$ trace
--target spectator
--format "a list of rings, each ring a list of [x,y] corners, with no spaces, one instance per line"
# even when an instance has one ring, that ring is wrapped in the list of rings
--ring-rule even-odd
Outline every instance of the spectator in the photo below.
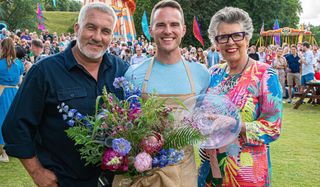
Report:
[[[220,56],[218,51],[217,53],[216,46],[217,45],[213,44],[212,45],[209,51],[207,56],[208,68],[210,68],[215,65],[220,63]]]
[[[138,45],[136,47],[136,54],[132,56],[130,63],[130,65],[138,64],[148,59],[143,53],[142,55],[142,47]]]
[[[155,56],[155,51],[154,48],[156,48],[151,45],[149,45],[147,51],[147,57],[149,58]]]
[[[43,47],[44,49],[42,41],[39,39],[36,39],[32,40],[31,44],[31,48],[32,56],[30,57],[31,61],[31,62],[35,63],[37,62],[46,56],[46,55],[41,54],[43,53]]]
[[[255,47],[254,45],[250,47],[249,50],[249,57],[257,61],[259,61],[259,56],[256,52],[256,45]]]
[[[263,63],[266,63],[266,57],[265,48],[266,47],[262,46],[258,48],[258,51],[259,61]]]
[[[31,43],[32,40],[29,34],[29,30],[28,29],[24,29],[26,30],[21,33],[21,38],[20,36],[21,40],[24,39],[29,43]]]
[[[283,56],[283,49],[279,47],[276,51],[277,53],[277,55],[272,64],[272,67],[275,69],[278,76],[278,78],[282,88],[282,92],[285,98],[286,93],[285,84],[286,74],[287,62],[285,58]]]
[[[45,41],[50,40],[51,44],[53,40],[53,36],[50,34],[48,29],[46,29],[43,36],[43,40]]]
[[[288,103],[291,103],[292,101],[293,96],[292,95],[292,89],[294,85],[295,84],[298,88],[299,92],[300,90],[301,79],[300,72],[300,62],[299,64],[300,58],[297,53],[297,46],[295,45],[291,45],[291,53],[289,54],[285,57],[287,61],[288,66],[287,71],[288,72],[287,75],[288,93]]]
[[[301,79],[301,89],[303,89],[299,92],[303,93],[305,87],[307,82],[314,80],[314,72],[315,74],[314,68],[314,64],[313,55],[310,49],[310,45],[308,42],[304,42],[302,45],[302,48],[303,56],[301,59],[302,68]]]
[[[123,60],[127,62],[128,63],[130,63],[132,55],[132,53],[130,49],[128,48],[126,49],[125,50],[125,55],[123,56]]]
[[[204,52],[202,48],[198,48],[197,51],[197,57],[196,55],[197,59],[197,63],[198,62],[202,64],[206,66],[204,67],[208,67],[207,57],[205,56],[203,52]]]
[[[16,58],[16,54],[13,40],[10,38],[5,38],[1,43],[0,69],[0,162],[9,162],[9,158],[4,149],[3,151],[3,147],[5,143],[2,134],[1,128],[3,124],[6,115],[13,100],[15,95],[17,92],[19,83],[21,82],[21,78],[24,71],[22,62]]]

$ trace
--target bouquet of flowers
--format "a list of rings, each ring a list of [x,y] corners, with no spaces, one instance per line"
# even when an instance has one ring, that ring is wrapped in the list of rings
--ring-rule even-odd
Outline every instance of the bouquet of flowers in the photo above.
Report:
[[[67,135],[74,141],[76,145],[81,145],[79,150],[82,158],[86,161],[87,164],[99,165],[103,171],[107,170],[118,173],[124,174],[131,177],[143,176],[144,173],[157,167],[161,168],[171,164],[176,164],[184,158],[183,147],[197,143],[205,138],[196,127],[191,122],[177,128],[173,126],[174,118],[172,108],[165,106],[166,101],[154,95],[145,100],[141,99],[141,91],[128,82],[123,76],[115,79],[113,85],[117,88],[122,88],[124,91],[125,100],[119,100],[113,94],[107,93],[105,87],[101,96],[97,97],[96,102],[96,111],[94,116],[85,116],[63,103],[58,106],[59,111],[70,127],[66,131]],[[181,108],[185,107],[180,102]]]

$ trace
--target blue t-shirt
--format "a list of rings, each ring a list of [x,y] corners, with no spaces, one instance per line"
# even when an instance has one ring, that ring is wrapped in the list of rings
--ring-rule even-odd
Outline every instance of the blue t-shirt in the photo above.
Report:
[[[182,60],[175,64],[163,64],[155,60],[148,83],[147,88],[147,93],[151,93],[155,92],[158,94],[191,94],[191,87],[187,73],[184,65]],[[204,93],[207,89],[210,83],[210,76],[208,71],[204,65],[194,62],[185,62],[188,63],[192,76],[196,90],[196,94]],[[142,89],[143,81],[150,63],[151,58],[143,63],[131,66],[129,68],[125,74],[125,78],[130,81],[136,86]]]
[[[297,54],[294,58],[293,54],[287,54],[289,55],[285,56],[286,60],[287,60],[288,66],[291,70],[291,73],[299,73],[300,71],[300,64],[299,62],[300,58]]]

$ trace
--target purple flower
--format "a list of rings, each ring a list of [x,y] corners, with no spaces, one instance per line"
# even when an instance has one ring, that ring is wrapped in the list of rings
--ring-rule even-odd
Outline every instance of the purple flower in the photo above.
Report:
[[[136,95],[140,97],[141,97],[141,91],[139,87],[135,87],[133,92],[135,96]]]
[[[71,119],[72,120],[68,120],[67,123],[70,127],[73,127],[75,123],[75,121]]]
[[[65,114],[62,115],[63,119],[63,120],[67,120],[68,116]]]
[[[68,113],[69,107],[68,105],[63,105],[62,110],[63,108],[63,112]],[[64,104],[64,103],[63,102],[63,104]]]
[[[75,113],[78,111],[75,109],[70,109],[68,113],[68,117],[73,118]]]
[[[116,88],[123,88],[127,87],[129,83],[128,82],[124,77],[118,77],[117,79],[116,77],[113,83],[113,86]]]
[[[92,124],[89,124],[91,123],[86,120],[84,120],[83,124],[88,128],[91,130],[92,130],[93,126],[92,128]]]
[[[77,112],[76,111],[74,118],[79,121],[83,119],[84,119],[84,117],[81,113]]]
[[[131,149],[131,145],[129,141],[128,141],[123,138],[118,138],[120,139],[114,139],[112,142],[112,149],[118,153],[119,153],[120,156],[124,156],[128,154],[129,153]]]

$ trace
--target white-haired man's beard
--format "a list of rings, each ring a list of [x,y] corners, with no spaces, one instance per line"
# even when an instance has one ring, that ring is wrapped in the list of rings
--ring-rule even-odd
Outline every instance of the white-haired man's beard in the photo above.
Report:
[[[77,44],[81,53],[88,58],[91,59],[95,60],[100,58],[106,53],[107,49],[103,50],[99,51],[101,52],[95,51],[93,51],[87,48],[86,44],[90,44],[102,46],[103,49],[103,44],[102,42],[98,42],[94,40],[90,40],[88,43],[84,44],[80,42],[80,38],[78,36],[77,38]]]

